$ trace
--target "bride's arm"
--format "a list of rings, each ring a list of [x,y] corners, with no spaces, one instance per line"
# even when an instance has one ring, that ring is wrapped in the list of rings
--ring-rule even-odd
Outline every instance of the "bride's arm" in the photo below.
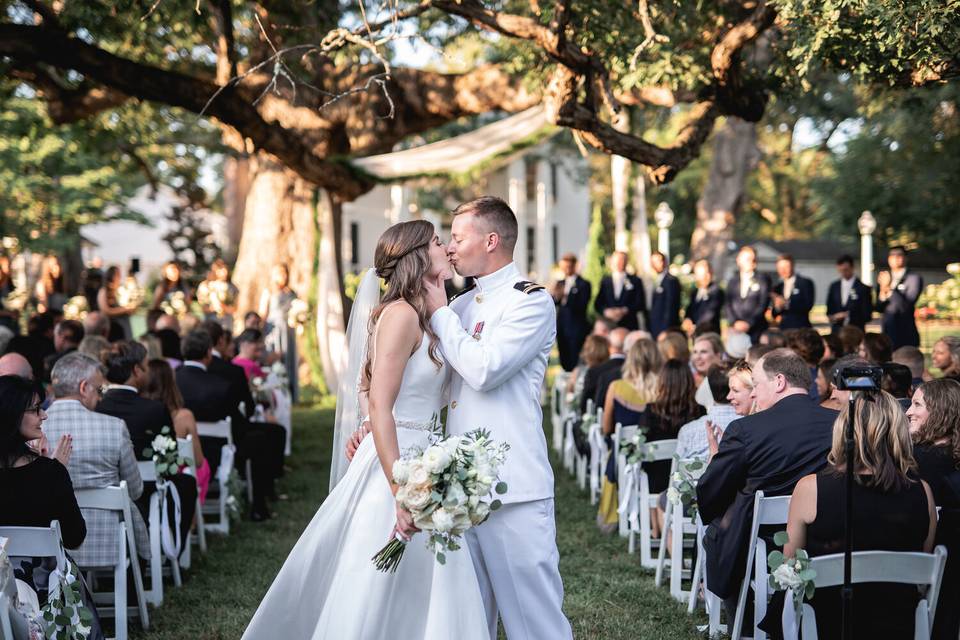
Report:
[[[418,319],[415,310],[405,303],[394,305],[382,314],[376,329],[374,351],[375,355],[368,395],[369,412],[373,435],[379,460],[392,492],[396,493],[398,487],[393,483],[392,472],[393,464],[400,456],[396,427],[393,415],[393,408],[399,392],[405,367],[420,338]]]

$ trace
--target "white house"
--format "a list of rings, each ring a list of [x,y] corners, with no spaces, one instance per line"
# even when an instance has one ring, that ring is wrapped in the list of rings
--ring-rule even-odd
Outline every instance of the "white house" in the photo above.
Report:
[[[441,236],[447,237],[451,223],[449,213],[460,202],[449,193],[453,190],[466,199],[482,195],[494,195],[506,200],[518,217],[520,231],[515,256],[516,262],[532,280],[547,281],[552,267],[564,253],[571,252],[583,256],[590,218],[590,200],[586,160],[576,153],[559,147],[551,141],[561,131],[547,122],[541,105],[467,133],[438,142],[400,151],[355,160],[355,164],[382,180],[383,184],[343,207],[343,270],[356,272],[372,265],[377,238],[390,224],[411,219],[427,219],[442,229]]]

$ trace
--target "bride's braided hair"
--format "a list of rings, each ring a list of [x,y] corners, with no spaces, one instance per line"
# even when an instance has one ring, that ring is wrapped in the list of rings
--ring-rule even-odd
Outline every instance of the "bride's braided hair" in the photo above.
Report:
[[[370,316],[367,354],[361,377],[361,389],[368,392],[372,374],[373,337],[375,327],[386,307],[393,302],[403,299],[415,309],[420,327],[429,343],[429,357],[439,368],[443,363],[438,354],[439,340],[430,326],[425,301],[424,278],[432,267],[428,249],[436,234],[432,224],[422,219],[394,224],[382,234],[375,249],[374,266],[376,274],[386,281],[387,289],[381,296],[379,303]]]

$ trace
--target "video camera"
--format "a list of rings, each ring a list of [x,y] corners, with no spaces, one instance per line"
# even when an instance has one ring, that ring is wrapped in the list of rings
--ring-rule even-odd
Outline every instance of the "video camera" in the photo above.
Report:
[[[861,391],[880,390],[883,374],[883,370],[882,366],[848,366],[836,371],[834,377],[834,384],[838,390]]]

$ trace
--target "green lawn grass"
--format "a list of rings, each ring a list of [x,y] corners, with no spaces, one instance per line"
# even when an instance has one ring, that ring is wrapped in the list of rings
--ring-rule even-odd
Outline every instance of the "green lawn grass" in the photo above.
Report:
[[[133,639],[169,640],[238,639],[282,563],[327,492],[333,412],[328,409],[300,409],[295,411],[292,467],[281,487],[291,498],[276,505],[277,518],[262,524],[240,522],[228,537],[208,536],[209,552],[202,557],[195,553],[193,567],[185,575],[182,589],[167,588],[163,607],[151,610],[151,631],[143,632],[131,621]],[[639,569],[639,556],[627,554],[625,539],[600,535],[594,524],[596,510],[565,472],[557,470],[556,508],[561,568],[566,593],[565,610],[572,623],[576,639],[682,639],[699,637],[694,628],[695,619],[670,598],[666,588],[655,589],[651,573]],[[282,621],[278,621],[278,638],[283,638]],[[376,603],[369,603],[371,615],[375,615]]]

